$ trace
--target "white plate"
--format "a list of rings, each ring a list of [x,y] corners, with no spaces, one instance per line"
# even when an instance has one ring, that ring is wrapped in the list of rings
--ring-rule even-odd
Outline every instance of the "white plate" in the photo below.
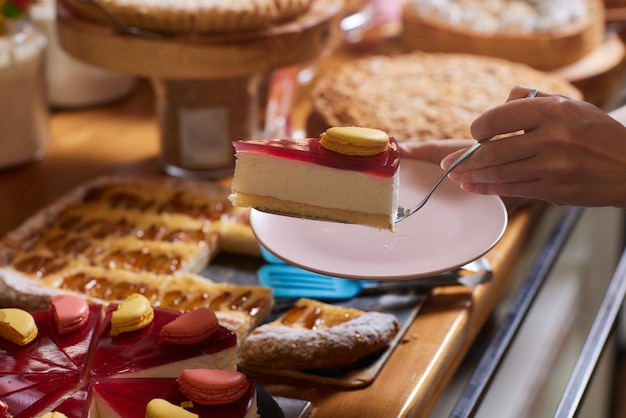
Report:
[[[255,210],[251,210],[251,226],[259,242],[276,256],[289,263],[311,271],[334,276],[354,279],[399,280],[427,276],[457,268],[485,254],[500,240],[507,224],[507,214],[505,206],[499,197],[478,195],[465,192],[455,183],[446,179],[435,192],[426,205],[412,216],[398,223],[394,232],[356,225],[302,219],[270,214]],[[401,161],[400,178],[400,206],[409,207],[419,203],[442,172],[436,165],[415,160],[405,159]]]

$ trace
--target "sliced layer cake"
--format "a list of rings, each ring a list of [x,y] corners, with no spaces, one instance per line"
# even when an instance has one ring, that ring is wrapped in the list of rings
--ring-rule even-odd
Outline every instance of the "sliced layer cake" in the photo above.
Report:
[[[237,161],[230,199],[235,206],[251,207],[264,211],[298,217],[366,225],[382,229],[393,229],[397,206],[400,154],[395,140],[379,130],[368,128],[346,127],[336,127],[328,130],[318,138],[295,140],[286,139],[239,141],[234,143]]]

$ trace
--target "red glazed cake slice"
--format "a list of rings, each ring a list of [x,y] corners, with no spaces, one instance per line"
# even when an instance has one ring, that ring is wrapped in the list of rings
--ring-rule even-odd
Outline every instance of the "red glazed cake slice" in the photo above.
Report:
[[[63,399],[67,393],[73,391],[80,379],[80,375],[76,373],[57,375],[44,373],[35,378],[32,375],[33,384],[22,388],[18,390],[3,387],[0,397],[8,406],[9,417],[20,418],[30,418],[39,416],[55,407],[59,399]]]
[[[0,347],[0,358],[5,361],[0,361],[0,375],[8,375],[13,376],[31,373],[68,373],[72,370],[64,365],[60,365],[56,363],[43,360],[40,360],[23,355],[19,353],[19,350],[6,350]],[[65,356],[63,356],[63,360],[65,360]]]
[[[335,127],[322,134],[322,138],[312,138],[300,140],[288,140],[284,139],[240,141],[233,142],[236,152],[236,166],[230,199],[235,206],[252,207],[263,211],[299,217],[365,225],[383,229],[393,230],[397,205],[400,154],[395,140],[379,130],[353,127]]]
[[[51,361],[57,362],[64,361],[64,357],[68,358],[73,364],[72,368],[81,369],[86,361],[90,349],[90,345],[93,341],[93,334],[100,326],[104,312],[102,306],[98,305],[91,305],[89,308],[89,316],[84,326],[70,333],[59,334],[52,314],[47,311],[42,311],[34,314],[35,319],[42,339],[49,341],[49,347],[59,350],[65,357],[59,356]],[[55,351],[44,350],[40,347],[37,353],[45,353],[49,355]]]
[[[167,378],[158,378],[154,379],[124,379],[123,383],[112,379],[98,382],[94,387],[94,403],[99,417],[124,418],[145,418],[145,406],[153,399],[158,398],[166,400],[175,405],[180,405],[185,402],[189,402],[188,398],[181,393],[177,379]],[[257,411],[255,383],[253,379],[248,379],[247,388],[243,396],[234,402],[223,405],[201,405],[194,402],[192,407],[186,409],[202,417],[219,418],[252,418],[257,417]],[[140,409],[138,405],[145,405]]]
[[[166,309],[155,309],[155,317],[152,323],[148,326],[139,330],[114,336],[110,335],[112,313],[116,307],[110,307],[108,311],[96,345],[91,367],[91,374],[95,376],[108,376],[124,372],[124,377],[177,377],[181,370],[189,368],[213,368],[234,370],[237,346],[235,335],[222,326],[208,339],[196,344],[173,344],[162,342],[159,335],[162,327],[181,315],[178,311]]]

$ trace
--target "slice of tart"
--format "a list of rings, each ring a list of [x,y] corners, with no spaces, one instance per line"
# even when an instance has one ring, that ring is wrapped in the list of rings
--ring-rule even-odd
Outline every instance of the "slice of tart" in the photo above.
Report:
[[[139,418],[146,418],[146,405],[152,400],[156,398],[165,400],[174,405],[185,405],[184,409],[200,417],[213,418],[257,418],[257,410],[255,383],[253,379],[248,379],[246,391],[242,397],[233,402],[222,405],[202,405],[195,402],[190,402],[181,392],[176,378],[134,379],[130,378],[120,382],[115,379],[101,381],[94,385],[94,399],[93,403],[100,417]]]
[[[293,370],[314,369],[348,366],[363,358],[382,350],[397,333],[399,329],[399,323],[394,315],[380,312],[367,312],[357,309],[332,305],[304,298],[297,301],[295,305],[277,319],[255,329],[244,341],[240,351],[240,366],[250,365],[273,369],[289,369]]]
[[[318,138],[298,140],[283,139],[239,141],[234,142],[236,153],[236,169],[229,199],[236,206],[251,207],[264,211],[298,217],[365,225],[383,229],[393,230],[395,215],[397,209],[400,154],[395,140],[380,130],[356,127],[336,127],[328,130]]]
[[[234,361],[237,349],[236,338],[233,333],[221,326],[206,342],[192,344],[169,344],[162,341],[159,334],[162,327],[180,316],[180,312],[167,309],[155,309],[155,317],[149,326],[132,332],[111,336],[111,316],[116,307],[112,306],[108,310],[101,328],[93,351],[90,368],[90,375],[97,377],[177,377],[181,370],[192,368],[208,368],[234,370]]]

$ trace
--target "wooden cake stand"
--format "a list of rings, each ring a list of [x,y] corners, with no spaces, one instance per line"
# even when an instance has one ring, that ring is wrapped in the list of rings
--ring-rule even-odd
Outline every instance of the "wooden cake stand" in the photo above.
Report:
[[[615,100],[619,98],[622,91],[626,66],[626,47],[617,34],[608,34],[602,44],[584,58],[573,64],[554,70],[553,73],[562,76],[568,80],[582,92],[585,100],[606,110],[612,110]]]
[[[219,35],[177,35],[157,37],[146,37],[123,33],[106,24],[93,21],[75,13],[58,1],[58,27],[60,43],[65,50],[79,59],[96,66],[150,78],[156,95],[156,105],[160,131],[162,168],[171,175],[210,179],[233,175],[234,158],[231,140],[255,138],[258,134],[260,80],[275,69],[310,62],[337,46],[342,38],[340,24],[344,9],[343,3],[335,0],[315,0],[306,14],[288,22],[260,31]]]

